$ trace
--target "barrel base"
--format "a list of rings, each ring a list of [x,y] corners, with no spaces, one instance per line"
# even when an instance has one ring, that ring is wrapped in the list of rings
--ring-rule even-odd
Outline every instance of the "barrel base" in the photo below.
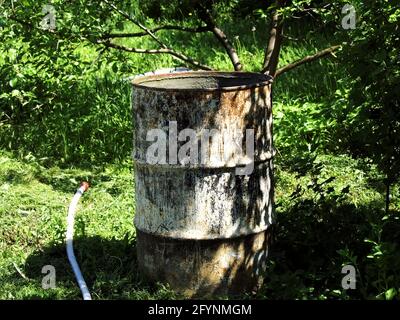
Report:
[[[140,270],[146,278],[152,282],[166,283],[176,292],[188,298],[196,298],[223,295],[233,296],[256,290],[261,286],[266,265],[270,236],[269,230],[254,234],[235,238],[211,240],[181,240],[151,235],[137,230],[137,251]]]

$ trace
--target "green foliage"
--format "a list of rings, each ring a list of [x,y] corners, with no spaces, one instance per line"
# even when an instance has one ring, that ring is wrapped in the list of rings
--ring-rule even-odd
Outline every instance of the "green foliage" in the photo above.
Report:
[[[371,181],[376,178],[373,170],[365,171],[362,164],[346,156],[335,157],[329,156],[317,156],[313,168],[304,173],[290,173],[277,169],[277,188],[276,193],[277,205],[275,237],[271,258],[266,276],[266,290],[263,296],[273,299],[381,299],[395,298],[400,280],[397,270],[400,262],[398,239],[399,235],[399,217],[387,217],[381,205],[382,199],[380,193],[370,187]],[[341,286],[341,266],[350,264],[355,266],[357,274],[356,290],[344,290]]]
[[[400,65],[399,55],[400,41],[399,35],[400,9],[400,1],[383,1],[371,0],[363,2],[364,6],[358,18],[359,22],[356,29],[349,33],[343,57],[343,63],[347,68],[352,79],[350,95],[352,117],[346,121],[347,131],[347,136],[346,142],[350,147],[355,155],[368,156],[377,164],[379,168],[387,177],[387,183],[391,184],[399,178],[400,166]]]
[[[30,152],[41,158],[46,158],[64,165],[79,163],[88,165],[93,162],[102,163],[123,159],[131,153],[130,84],[125,79],[134,74],[141,73],[161,67],[180,66],[181,62],[174,60],[169,56],[140,56],[102,48],[82,39],[82,34],[91,37],[112,31],[111,26],[118,24],[117,16],[111,13],[105,20],[103,9],[95,11],[91,1],[87,6],[82,2],[70,3],[59,1],[54,3],[57,20],[57,35],[22,25],[10,18],[6,20],[8,25],[0,31],[5,41],[0,46],[1,57],[0,80],[0,146],[23,155]],[[240,19],[240,24],[225,17],[223,27],[234,40],[244,64],[248,70],[259,70],[267,37],[264,31],[265,23],[263,19],[257,21]],[[220,70],[231,70],[230,59],[222,52],[220,44],[209,34],[190,34],[174,31],[164,31],[157,34],[170,45]],[[296,76],[277,83],[275,90],[278,97],[292,99],[295,94],[304,98],[304,83],[308,84],[309,98],[329,93],[324,89],[335,83],[334,64],[323,62],[311,68],[316,72],[322,67],[331,70],[322,82],[311,81],[314,73],[301,68],[296,72]],[[314,50],[316,44],[328,44],[327,34],[304,38],[300,47],[295,41],[289,43],[282,56],[282,62],[290,62]],[[40,3],[32,3],[24,9],[16,4],[16,13],[7,7],[8,17],[15,15],[37,25],[43,17]],[[153,47],[152,39],[146,38],[120,39],[120,43],[134,47]],[[119,32],[138,32],[137,28],[129,24],[124,24]],[[287,31],[295,37],[300,36],[297,25]],[[130,8],[124,8],[130,12],[137,12],[134,2]],[[68,34],[67,39],[58,35]],[[209,45],[203,46],[206,41]],[[249,32],[254,27],[255,31]]]
[[[132,62],[124,59],[121,55],[105,53],[97,53],[93,50],[81,45],[64,42],[57,43],[56,47],[44,49],[36,46],[37,44],[14,39],[10,36],[0,51],[5,58],[0,64],[1,83],[0,106],[1,111],[0,124],[0,144],[4,147],[24,153],[29,151],[41,156],[59,158],[61,162],[111,161],[128,153],[131,148],[131,135],[130,86],[123,78],[122,72],[132,66]],[[117,69],[115,67],[117,63],[126,62]]]
[[[100,64],[101,69],[98,71],[83,61],[70,65],[71,58],[58,58],[55,64],[37,61],[41,59],[47,60],[46,56],[33,57],[29,52],[21,53],[23,63],[15,63],[4,69],[10,71],[3,77],[5,84],[13,82],[14,89],[2,94],[0,102],[3,110],[3,123],[1,127],[0,144],[12,150],[18,150],[22,153],[29,151],[41,156],[57,158],[62,162],[69,162],[112,161],[122,155],[126,155],[131,148],[131,132],[130,85],[112,71],[112,63],[108,65]],[[36,63],[44,63],[40,73],[30,76],[30,70],[35,70]]]

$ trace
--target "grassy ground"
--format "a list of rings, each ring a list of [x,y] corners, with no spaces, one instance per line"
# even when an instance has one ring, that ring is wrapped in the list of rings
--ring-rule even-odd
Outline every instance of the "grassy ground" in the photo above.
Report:
[[[110,299],[123,298],[135,299],[174,298],[175,294],[161,285],[150,286],[145,283],[138,272],[135,251],[135,233],[132,221],[134,214],[134,196],[132,166],[130,162],[87,170],[77,168],[65,169],[42,167],[35,158],[17,160],[12,155],[2,152],[0,158],[0,298],[13,299],[57,298],[79,299],[80,295],[65,254],[66,209],[75,189],[81,180],[90,180],[93,186],[83,198],[76,220],[75,246],[77,256],[94,298]],[[277,299],[286,298],[308,299],[349,298],[348,294],[340,287],[341,267],[349,258],[344,250],[350,255],[364,251],[364,255],[370,254],[373,248],[363,240],[378,241],[374,230],[359,230],[368,222],[382,223],[385,214],[381,209],[383,201],[381,193],[371,186],[371,179],[375,179],[373,172],[363,170],[359,163],[345,156],[338,157],[320,156],[316,162],[322,167],[317,178],[311,172],[301,177],[296,173],[277,167],[277,226],[276,243],[269,264],[266,285],[256,297]],[[46,265],[53,265],[56,269],[56,289],[42,289],[42,267]],[[358,290],[355,296],[362,297]]]
[[[121,79],[129,75],[180,64],[168,56],[110,55],[106,52],[102,64],[89,67],[73,93],[60,91],[62,100],[48,116],[21,126],[1,126],[0,177],[0,299],[81,299],[65,253],[66,210],[69,202],[81,179],[91,181],[92,187],[83,198],[76,220],[75,247],[77,257],[94,298],[111,299],[133,299],[176,298],[175,294],[160,284],[147,285],[138,273],[135,250],[133,166],[130,157],[131,147],[130,86]],[[373,166],[335,151],[338,143],[332,138],[338,129],[346,92],[345,76],[334,60],[328,59],[298,69],[281,77],[274,85],[275,136],[277,149],[276,168],[276,222],[275,243],[269,260],[265,287],[254,297],[273,299],[392,298],[400,294],[398,267],[400,263],[399,251],[394,243],[400,241],[398,213],[400,209],[398,185],[393,189],[390,215],[385,214],[381,178]],[[257,25],[255,33],[245,33],[252,28],[250,20],[224,27],[235,41],[247,70],[258,70],[266,38],[263,25]],[[191,35],[179,37],[171,35],[168,41],[184,51],[221,70],[231,69],[228,58],[217,51],[218,43],[207,40],[206,35]],[[292,40],[286,40],[282,54],[281,65],[329,45],[331,40],[322,33],[315,36],[295,26],[286,32]],[[347,292],[341,288],[341,267],[345,264],[355,265],[359,273],[357,290]],[[52,264],[56,269],[56,289],[43,289],[41,268]],[[92,61],[98,58],[93,49],[81,48],[77,50],[82,59]],[[118,71],[112,71],[116,60],[120,63]]]
[[[36,298],[79,298],[80,294],[76,284],[65,253],[66,210],[72,195],[80,180],[90,180],[93,188],[83,198],[76,221],[75,240],[76,254],[95,298],[140,298],[163,297],[167,291],[162,286],[153,288],[146,287],[142,282],[136,270],[135,243],[135,232],[133,226],[134,193],[132,169],[130,162],[98,169],[91,168],[91,170],[75,169],[44,168],[32,159],[17,160],[8,154],[2,153],[0,157],[0,219],[1,223],[0,252],[0,297],[17,299]],[[53,265],[56,269],[56,289],[45,290],[41,288],[41,280],[44,275],[41,271],[44,265]]]

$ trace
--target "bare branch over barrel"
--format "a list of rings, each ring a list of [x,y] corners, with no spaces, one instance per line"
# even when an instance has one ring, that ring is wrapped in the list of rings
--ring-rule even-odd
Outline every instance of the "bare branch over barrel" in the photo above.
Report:
[[[168,54],[173,56],[198,68],[204,70],[212,70],[212,68],[197,61],[179,52],[174,51],[174,50],[169,48],[151,49],[134,48],[114,43],[108,40],[97,40],[97,43],[105,46],[111,48],[117,49],[123,51],[135,53],[150,54]]]
[[[316,60],[326,56],[333,53],[335,51],[341,47],[340,45],[335,45],[315,53],[317,54],[307,56],[287,65],[277,70],[275,76],[276,77],[286,72],[306,63],[308,63]]]

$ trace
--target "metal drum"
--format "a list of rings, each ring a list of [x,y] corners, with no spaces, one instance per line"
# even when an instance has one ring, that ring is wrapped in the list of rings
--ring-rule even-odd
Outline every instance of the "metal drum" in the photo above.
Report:
[[[273,196],[271,77],[262,74],[235,72],[185,72],[181,73],[146,76],[133,80],[133,109],[135,125],[134,140],[134,155],[136,208],[134,221],[137,232],[137,250],[140,269],[149,280],[168,283],[171,288],[188,297],[202,297],[214,295],[233,295],[251,291],[258,288],[262,282],[268,250],[272,222]]]

